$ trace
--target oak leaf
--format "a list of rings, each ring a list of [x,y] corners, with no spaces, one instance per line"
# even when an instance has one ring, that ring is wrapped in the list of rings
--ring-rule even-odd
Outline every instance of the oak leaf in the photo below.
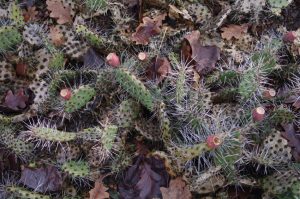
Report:
[[[197,71],[199,75],[204,75],[214,70],[216,62],[220,59],[220,49],[216,46],[205,46],[201,45],[200,40],[200,32],[198,31],[194,31],[184,37],[184,40],[181,48],[184,59],[194,65],[195,70]]]
[[[56,46],[58,47],[64,44],[65,40],[64,36],[61,32],[59,28],[56,26],[54,27],[53,25],[51,28],[50,26],[50,31],[49,35],[51,43]]]
[[[37,18],[38,11],[36,11],[36,7],[32,6],[34,7],[28,7],[27,10],[23,12],[24,21],[27,22],[36,20]]]
[[[97,181],[95,183],[95,187],[89,191],[89,195],[90,195],[89,199],[104,199],[109,198],[109,193],[107,192],[108,188],[104,186],[105,185],[101,182]]]
[[[248,29],[248,24],[244,24],[240,25],[231,24],[226,27],[221,28],[222,33],[221,34],[222,38],[226,39],[227,40],[231,40],[233,38],[240,39],[247,33]]]
[[[30,188],[34,189],[35,191],[45,193],[43,192],[52,191],[58,191],[62,189],[63,183],[62,175],[58,170],[56,167],[52,166],[49,165],[49,166],[37,168],[26,168],[26,167],[22,170],[21,177],[19,181],[21,183],[25,185]]]
[[[57,23],[60,24],[70,23],[72,22],[71,9],[69,6],[65,6],[62,2],[63,1],[57,0],[48,0],[46,1],[47,5],[47,9],[52,13],[50,13],[50,17],[55,18],[57,19]]]
[[[5,97],[4,105],[13,110],[17,110],[24,109],[26,107],[26,103],[28,102],[29,97],[24,94],[24,90],[23,89],[19,89],[16,94],[13,94],[13,93],[10,89],[7,93]]]
[[[145,17],[142,19],[143,23],[142,23],[136,28],[136,32],[132,34],[132,40],[136,42],[136,44],[141,44],[146,45],[150,42],[150,38],[154,36],[159,34],[161,31],[162,21],[165,19],[166,15],[167,14],[163,14],[159,15],[153,19],[149,18],[150,17]]]
[[[148,79],[151,80],[156,80],[156,82],[157,84],[161,82],[171,71],[171,65],[167,58],[165,57],[154,57],[151,61],[149,66],[148,66],[146,74]]]
[[[160,188],[163,198],[164,199],[191,199],[192,197],[192,195],[190,191],[186,185],[186,183],[179,177],[177,177],[177,178],[170,181],[170,184],[168,188],[162,187]]]

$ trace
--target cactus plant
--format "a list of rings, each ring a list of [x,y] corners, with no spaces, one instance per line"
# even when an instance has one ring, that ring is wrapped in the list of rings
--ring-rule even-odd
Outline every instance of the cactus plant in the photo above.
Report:
[[[90,30],[84,25],[77,25],[76,28],[76,32],[79,34],[83,35],[84,38],[92,45],[98,47],[102,45],[103,44],[103,40],[96,34]]]
[[[65,111],[68,113],[72,113],[78,110],[84,106],[94,97],[96,93],[95,89],[90,86],[86,85],[87,86],[82,86],[75,90],[70,100],[66,101],[65,106]]]
[[[135,121],[137,118],[139,114],[140,110],[139,104],[133,100],[129,100],[131,99],[123,101],[122,101],[118,109],[117,114],[117,122],[119,127],[129,128],[134,126]]]
[[[12,19],[13,22],[15,26],[20,27],[25,25],[24,19],[22,11],[19,6],[18,6],[14,3],[13,2],[10,6],[9,14],[9,18]]]
[[[93,11],[102,10],[100,11],[105,11],[107,8],[108,3],[107,0],[85,0],[85,3],[88,8]]]
[[[72,179],[88,179],[90,174],[90,170],[87,162],[83,161],[79,160],[81,161],[69,161],[64,163],[61,167],[62,171],[67,173]]]
[[[21,43],[22,39],[21,35],[16,28],[15,28],[11,26],[3,26],[1,27],[0,28],[0,38],[1,42],[0,47],[0,53],[4,53],[5,52],[13,49],[13,47],[20,43]]]
[[[28,190],[22,187],[16,186],[10,186],[6,187],[6,190],[9,194],[10,195],[15,198],[28,199],[32,199],[36,198],[43,199],[50,199],[50,196],[46,195],[44,195],[34,192]]]
[[[144,85],[144,84],[128,71],[124,69],[120,68],[121,69],[116,69],[115,74],[116,72],[116,79],[117,81],[121,86],[123,88],[134,98],[142,104],[148,109],[151,111],[153,110],[154,106],[154,101],[153,97],[150,92]]]

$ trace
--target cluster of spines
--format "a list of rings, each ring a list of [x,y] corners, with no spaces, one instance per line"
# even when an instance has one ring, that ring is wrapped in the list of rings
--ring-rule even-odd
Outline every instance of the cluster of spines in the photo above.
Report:
[[[108,4],[107,0],[85,0],[85,4],[87,7],[88,8],[92,11],[105,11],[107,8]]]
[[[18,30],[18,29],[14,28],[16,27],[10,26],[3,26],[1,27],[0,28],[0,41],[1,39],[0,48],[0,53],[2,53],[13,49],[13,47],[22,42],[22,37]]]

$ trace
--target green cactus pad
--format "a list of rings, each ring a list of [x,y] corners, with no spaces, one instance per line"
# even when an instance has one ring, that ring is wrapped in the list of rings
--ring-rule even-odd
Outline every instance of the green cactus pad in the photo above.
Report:
[[[10,193],[14,198],[27,199],[50,199],[50,196],[44,195],[27,190],[24,188],[16,186],[8,186],[10,187],[6,187],[6,191]]]
[[[154,106],[154,100],[150,92],[144,85],[141,81],[136,78],[137,77],[131,74],[127,70],[120,68],[121,69],[116,69],[116,79],[117,81],[121,86],[123,88],[134,98],[136,99],[148,109],[151,111],[153,110]]]
[[[56,142],[66,142],[71,141],[76,139],[76,133],[60,131],[52,128],[38,127],[32,127],[31,126],[30,131],[27,131],[29,135],[37,139],[45,141]]]
[[[82,34],[83,36],[91,45],[96,46],[101,46],[102,43],[103,45],[103,40],[96,34],[88,29],[86,26],[82,25],[77,25],[76,27],[76,31],[78,34]]]
[[[89,141],[93,141],[100,140],[103,134],[103,130],[97,127],[92,128],[84,129],[83,131],[76,134],[77,138],[84,139],[82,140]]]
[[[69,175],[74,178],[88,178],[90,173],[90,169],[87,162],[83,161],[68,161],[63,164],[61,168],[64,173],[65,171]]]
[[[19,33],[17,29],[11,26],[2,26],[4,27],[0,27],[0,53],[2,53],[6,51],[12,50],[14,46],[22,42],[22,37],[20,33]]]
[[[81,86],[81,87],[74,91],[74,93],[71,98],[70,100],[66,101],[65,106],[65,111],[68,113],[72,113],[78,110],[86,105],[96,94],[96,93],[95,89],[89,86]]]
[[[23,13],[19,6],[18,6],[14,3],[13,3],[10,8],[9,14],[9,18],[13,20],[14,24],[15,25],[19,27],[24,26],[25,24],[24,20]]]
[[[103,134],[101,139],[101,143],[102,143],[105,149],[110,150],[112,149],[114,142],[115,139],[118,131],[118,127],[113,125],[109,125],[111,126],[108,126],[104,129]]]
[[[117,112],[117,114],[118,126],[121,127],[127,128],[132,127],[134,126],[135,120],[138,116],[140,111],[140,107],[138,103],[133,100],[126,100],[121,103]]]
[[[99,11],[97,10],[105,11],[107,8],[108,3],[107,0],[85,0],[85,3],[88,8],[93,11]]]

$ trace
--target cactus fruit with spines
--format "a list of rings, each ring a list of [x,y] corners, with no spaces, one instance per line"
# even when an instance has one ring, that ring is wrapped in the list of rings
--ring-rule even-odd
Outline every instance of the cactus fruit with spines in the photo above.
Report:
[[[82,86],[75,90],[70,100],[66,101],[64,106],[65,106],[64,110],[68,113],[72,113],[79,110],[80,109],[86,105],[96,94],[96,92],[94,88],[88,85],[84,85],[86,86]]]
[[[18,30],[15,27],[11,26],[4,26],[0,27],[0,41],[1,39],[0,48],[0,53],[3,53],[14,49],[14,45],[15,46],[21,43],[22,39],[22,37]]]
[[[151,111],[153,111],[154,107],[154,99],[151,93],[150,92],[138,78],[127,70],[122,68],[119,68],[115,70],[116,79],[117,81],[123,89],[127,91],[131,96]]]

